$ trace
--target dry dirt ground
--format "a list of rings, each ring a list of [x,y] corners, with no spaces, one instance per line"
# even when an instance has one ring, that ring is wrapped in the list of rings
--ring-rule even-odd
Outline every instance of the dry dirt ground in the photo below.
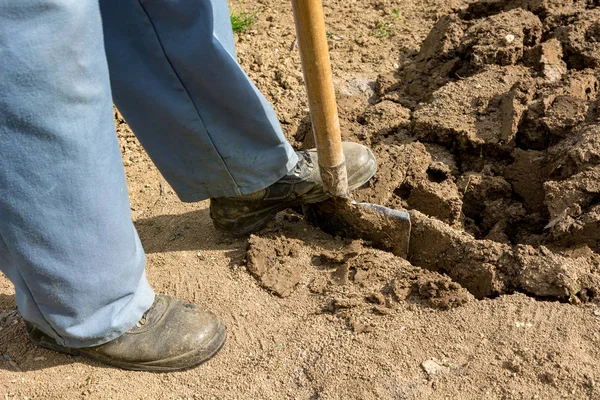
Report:
[[[367,243],[333,237],[308,224],[300,214],[289,211],[251,238],[235,238],[213,230],[206,203],[182,204],[164,181],[119,114],[115,114],[130,190],[132,215],[148,255],[148,277],[156,290],[212,308],[226,320],[230,335],[226,346],[217,357],[197,369],[167,374],[128,372],[36,348],[26,341],[10,283],[0,276],[0,398],[170,399],[347,399],[600,399],[600,183],[600,5],[597,0],[325,0],[326,18],[344,138],[371,146],[379,159],[379,170],[371,184],[355,193],[357,198],[411,211],[415,227],[407,262],[384,249],[385,243]],[[239,60],[273,104],[289,139],[299,149],[313,146],[290,5],[287,1],[247,0],[230,2],[233,10],[254,12],[257,21],[236,37]]]

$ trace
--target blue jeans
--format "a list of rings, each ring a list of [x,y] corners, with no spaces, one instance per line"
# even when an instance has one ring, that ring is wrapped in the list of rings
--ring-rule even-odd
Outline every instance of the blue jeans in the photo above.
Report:
[[[246,194],[262,189],[285,175],[298,162],[295,153],[284,137],[273,110],[237,63],[226,0],[99,0],[34,0],[0,0],[0,268],[14,284],[18,305],[22,316],[64,345],[72,347],[95,346],[114,339],[132,327],[153,302],[154,294],[145,277],[145,255],[131,219],[125,178],[114,127],[112,107],[113,100],[165,178],[184,202]]]

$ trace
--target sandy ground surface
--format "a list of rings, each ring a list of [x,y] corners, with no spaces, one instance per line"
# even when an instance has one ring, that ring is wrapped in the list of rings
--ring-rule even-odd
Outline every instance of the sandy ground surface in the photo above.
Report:
[[[234,238],[212,228],[207,203],[181,204],[118,113],[114,113],[129,185],[132,215],[148,256],[147,274],[154,289],[210,308],[225,319],[229,332],[227,345],[213,360],[198,368],[182,372],[162,374],[123,371],[38,348],[27,342],[10,283],[0,275],[0,398],[133,399],[347,399],[600,399],[600,306],[600,129],[598,117],[600,66],[600,11],[597,0],[509,0],[503,1],[419,0],[326,0],[325,8],[344,139],[369,144],[379,159],[379,171],[369,186],[355,193],[358,199],[411,210],[415,228],[407,262],[386,250],[386,243],[367,243],[329,236],[292,211],[280,214],[266,229],[249,238]],[[254,12],[257,21],[236,38],[240,62],[274,106],[290,142],[299,148],[311,148],[310,126],[290,4],[272,0],[230,1],[232,10]]]

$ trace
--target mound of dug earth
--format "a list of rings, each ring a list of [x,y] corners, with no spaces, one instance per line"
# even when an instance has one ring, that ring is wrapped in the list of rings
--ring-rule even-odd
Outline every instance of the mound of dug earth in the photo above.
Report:
[[[331,312],[366,307],[381,313],[398,302],[413,301],[441,308],[455,307],[473,299],[518,292],[541,298],[575,302],[600,299],[600,8],[596,1],[485,0],[440,18],[416,55],[393,74],[381,75],[374,86],[375,96],[354,121],[346,121],[352,133],[351,139],[370,145],[379,160],[379,170],[368,186],[356,192],[356,200],[409,210],[414,222],[408,261],[374,248],[378,243],[345,243],[306,225],[294,234],[286,225],[277,232],[263,232],[250,240],[247,262],[249,271],[268,289],[281,296],[289,296],[296,285],[305,283],[327,298],[324,308]]]
[[[271,229],[252,236],[249,240],[246,268],[258,281],[261,286],[278,296],[287,297],[300,285],[307,285],[310,291],[323,298],[323,312],[346,318],[350,327],[357,332],[369,331],[369,327],[356,319],[370,319],[389,314],[403,304],[416,304],[426,307],[445,310],[462,305],[474,299],[472,294],[449,277],[439,273],[413,266],[407,261],[388,252],[374,249],[358,240],[351,241],[332,237],[303,221],[297,215],[287,214]]]

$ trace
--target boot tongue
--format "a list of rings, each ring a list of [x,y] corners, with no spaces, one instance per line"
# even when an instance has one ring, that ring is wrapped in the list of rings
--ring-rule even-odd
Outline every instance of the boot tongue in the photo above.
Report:
[[[149,328],[158,322],[164,314],[168,307],[168,299],[164,296],[156,295],[153,305],[146,311],[138,322],[127,333],[137,333],[145,330]]]

